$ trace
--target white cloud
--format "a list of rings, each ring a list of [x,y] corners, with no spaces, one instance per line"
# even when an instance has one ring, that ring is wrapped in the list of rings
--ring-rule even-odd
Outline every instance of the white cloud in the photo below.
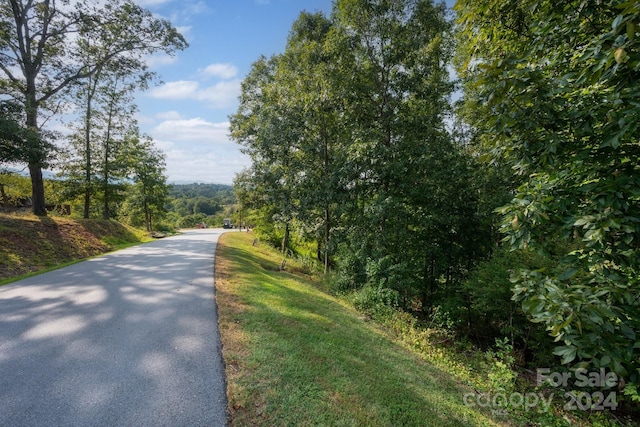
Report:
[[[159,54],[152,55],[145,57],[145,61],[148,66],[153,69],[162,66],[174,64],[177,60],[177,55],[172,56],[164,53]]]
[[[187,81],[179,80],[181,81],[168,82],[161,86],[151,89],[148,93],[149,97],[160,99],[170,99],[174,100],[183,99],[189,99],[194,97],[198,90],[199,85],[198,82],[192,81]]]
[[[182,115],[178,112],[174,110],[173,111],[161,112],[156,114],[155,117],[160,120],[178,120],[182,119]]]
[[[240,94],[241,88],[241,80],[235,79],[234,80],[219,82],[212,86],[201,88],[199,83],[195,81],[187,81],[183,80],[179,81],[169,82],[159,87],[153,88],[148,92],[148,96],[158,99],[177,100],[193,100],[202,101],[212,108],[227,108],[233,106]]]
[[[232,144],[228,137],[229,131],[229,122],[215,123],[209,122],[201,118],[192,118],[194,119],[166,120],[151,130],[151,134],[159,139],[177,142],[196,142],[204,144]]]
[[[238,73],[238,69],[231,64],[225,63],[216,63],[210,65],[203,69],[198,70],[199,74],[205,78],[216,77],[227,80],[236,77]]]
[[[224,81],[203,89],[198,93],[196,99],[204,101],[212,108],[227,108],[232,106],[236,103],[241,92],[241,80],[233,80],[229,81]]]
[[[240,153],[236,150],[232,152],[217,152],[211,151],[194,157],[192,153],[187,150],[176,148],[165,152],[167,156],[166,161],[167,173],[170,178],[169,182],[204,182],[226,184],[232,184],[233,177],[239,172],[250,165],[250,161],[248,157]]]
[[[213,123],[201,118],[166,120],[151,130],[151,134],[156,144],[166,155],[167,174],[172,182],[209,182],[231,184],[235,174],[250,165],[250,159],[240,152],[240,147],[232,142],[228,138],[229,128],[229,122]]]

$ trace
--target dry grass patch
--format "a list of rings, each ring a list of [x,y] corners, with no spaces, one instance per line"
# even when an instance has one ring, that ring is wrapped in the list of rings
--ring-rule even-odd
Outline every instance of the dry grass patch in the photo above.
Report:
[[[76,220],[64,217],[38,217],[34,215],[20,215],[0,214],[0,284],[25,275],[42,271],[100,254],[125,246],[142,242],[146,240],[144,233],[125,226],[115,221],[93,220]]]

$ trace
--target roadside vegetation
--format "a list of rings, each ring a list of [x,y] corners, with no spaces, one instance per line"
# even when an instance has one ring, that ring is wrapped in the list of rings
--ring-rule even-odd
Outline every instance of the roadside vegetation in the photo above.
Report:
[[[227,233],[220,238],[216,259],[216,294],[227,379],[227,389],[232,426],[261,425],[450,426],[526,425],[531,426],[602,426],[632,425],[631,420],[605,413],[563,410],[563,397],[556,390],[536,388],[530,378],[520,378],[513,368],[512,352],[506,342],[495,351],[486,352],[467,344],[453,341],[446,330],[412,322],[403,312],[391,310],[384,303],[364,311],[355,310],[358,297],[332,294],[327,283],[298,259],[289,259],[281,271],[283,256],[269,244],[257,242],[252,233]],[[498,393],[519,393],[524,396],[540,396],[540,401],[528,408],[521,405],[484,404],[480,396],[493,396]],[[544,403],[554,391],[557,397],[547,409]]]
[[[509,381],[498,380],[509,394],[519,379],[547,370],[565,378],[558,384],[581,397],[575,406],[590,413],[609,409],[611,417],[639,416],[640,406],[640,157],[638,98],[640,94],[640,2],[627,0],[571,1],[457,0],[453,13],[444,4],[431,1],[337,0],[330,14],[303,12],[292,25],[285,50],[273,56],[257,58],[243,83],[238,110],[230,119],[231,135],[252,159],[252,165],[235,178],[235,193],[258,237],[288,256],[305,256],[320,263],[332,293],[351,297],[355,306],[372,317],[381,315],[418,347],[433,330],[461,354],[467,346],[499,357]],[[457,81],[451,81],[451,67],[457,70]],[[586,372],[594,381],[578,380]],[[615,381],[595,381],[613,375]]]
[[[500,425],[482,411],[464,406],[461,396],[472,389],[457,382],[455,378],[423,360],[390,338],[389,334],[360,315],[342,300],[328,295],[312,277],[302,273],[299,263],[291,262],[284,272],[279,270],[282,258],[275,250],[263,244],[252,245],[253,236],[247,233],[227,233],[221,237],[218,248],[216,270],[216,290],[228,386],[229,407],[233,426],[258,425],[356,425],[436,426]]]
[[[28,275],[41,272],[107,252],[151,240],[146,232],[123,225],[113,220],[83,219],[74,219],[56,216],[40,217],[31,214],[11,215],[0,213],[0,285]]]

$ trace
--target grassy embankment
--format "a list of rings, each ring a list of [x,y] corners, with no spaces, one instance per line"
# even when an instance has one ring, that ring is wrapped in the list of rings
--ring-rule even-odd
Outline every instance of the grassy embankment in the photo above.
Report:
[[[32,215],[9,215],[0,213],[0,285],[24,277],[117,249],[136,244],[151,239],[143,232],[123,225],[115,221],[74,219],[53,216],[39,217]]]
[[[541,399],[551,397],[527,382],[517,386],[515,380],[517,374],[508,367],[509,355],[469,349],[443,338],[438,332],[414,327],[403,313],[392,315],[381,324],[360,314],[346,300],[329,295],[323,282],[303,273],[304,267],[289,260],[286,271],[280,271],[281,255],[265,244],[253,245],[253,235],[246,233],[227,233],[220,238],[216,260],[216,294],[226,370],[231,426],[301,426],[314,425],[337,426],[485,426],[602,427],[638,424],[618,414],[599,411],[564,411],[565,402],[560,391],[551,389],[555,402],[546,408]],[[482,394],[491,398],[501,395],[510,399],[521,396],[533,405],[526,407],[515,399],[511,405],[479,404]]]
[[[342,301],[324,292],[319,284],[300,272],[279,271],[280,259],[277,253],[264,245],[252,246],[253,237],[245,233],[230,233],[223,235],[219,244],[216,269],[216,285],[228,385],[229,406],[234,426],[257,425],[406,426],[452,426],[507,425],[504,418],[495,417],[464,404],[463,395],[473,390],[393,340],[390,334],[364,318]]]

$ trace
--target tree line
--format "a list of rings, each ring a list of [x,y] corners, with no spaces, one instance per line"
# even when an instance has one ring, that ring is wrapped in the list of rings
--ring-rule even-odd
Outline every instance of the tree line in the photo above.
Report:
[[[251,211],[256,230],[286,253],[302,252],[311,245],[337,290],[359,292],[371,300],[413,312],[420,318],[445,323],[484,346],[504,336],[533,363],[553,363],[553,356],[572,368],[609,369],[625,379],[626,393],[639,400],[635,387],[640,380],[640,347],[635,339],[640,330],[640,284],[639,277],[640,187],[638,165],[638,95],[640,91],[638,44],[639,3],[624,0],[548,2],[501,0],[457,2],[454,16],[444,5],[425,0],[337,0],[330,15],[303,12],[292,26],[284,53],[257,59],[243,83],[239,109],[231,118],[231,135],[252,159],[252,166],[237,176],[234,185],[239,204]],[[457,82],[450,76],[455,67]]]
[[[151,197],[143,182],[128,180],[117,185],[118,191],[114,193],[109,202],[110,218],[137,228],[148,228],[147,231],[172,233],[181,228],[194,228],[199,224],[204,223],[211,227],[222,227],[224,218],[232,218],[235,223],[239,223],[240,213],[235,202],[232,185],[198,183],[194,184],[167,184],[162,186],[163,191]],[[69,190],[74,188],[67,178],[57,178],[53,175],[45,178],[44,183],[48,201],[47,208],[63,215],[70,215],[74,217],[83,216],[84,198],[81,192]],[[31,187],[30,178],[17,170],[0,170],[0,212],[9,213],[27,209]],[[102,203],[92,206],[90,218],[103,218]],[[135,172],[135,176],[147,174],[145,166],[140,166]]]
[[[124,199],[123,188],[132,182],[131,191],[138,195],[138,199],[129,199],[133,209],[139,208],[144,215],[147,228],[151,229],[151,218],[166,195],[164,171],[164,154],[155,147],[149,137],[140,134],[134,118],[136,107],[133,101],[133,92],[146,87],[156,76],[147,69],[146,56],[156,53],[172,54],[188,45],[183,37],[168,21],[154,17],[151,13],[130,0],[110,0],[99,3],[86,0],[70,1],[43,0],[39,1],[9,0],[0,4],[0,109],[3,113],[0,122],[0,161],[27,164],[30,173],[33,214],[46,215],[45,185],[42,172],[43,168],[56,164],[65,178],[69,197],[82,195],[84,202],[84,217],[88,218],[94,210],[93,204],[100,201],[102,214],[105,219],[111,218],[111,203]],[[43,125],[49,121],[58,119],[63,113],[77,116],[65,147],[59,145],[60,135],[47,130]]]

